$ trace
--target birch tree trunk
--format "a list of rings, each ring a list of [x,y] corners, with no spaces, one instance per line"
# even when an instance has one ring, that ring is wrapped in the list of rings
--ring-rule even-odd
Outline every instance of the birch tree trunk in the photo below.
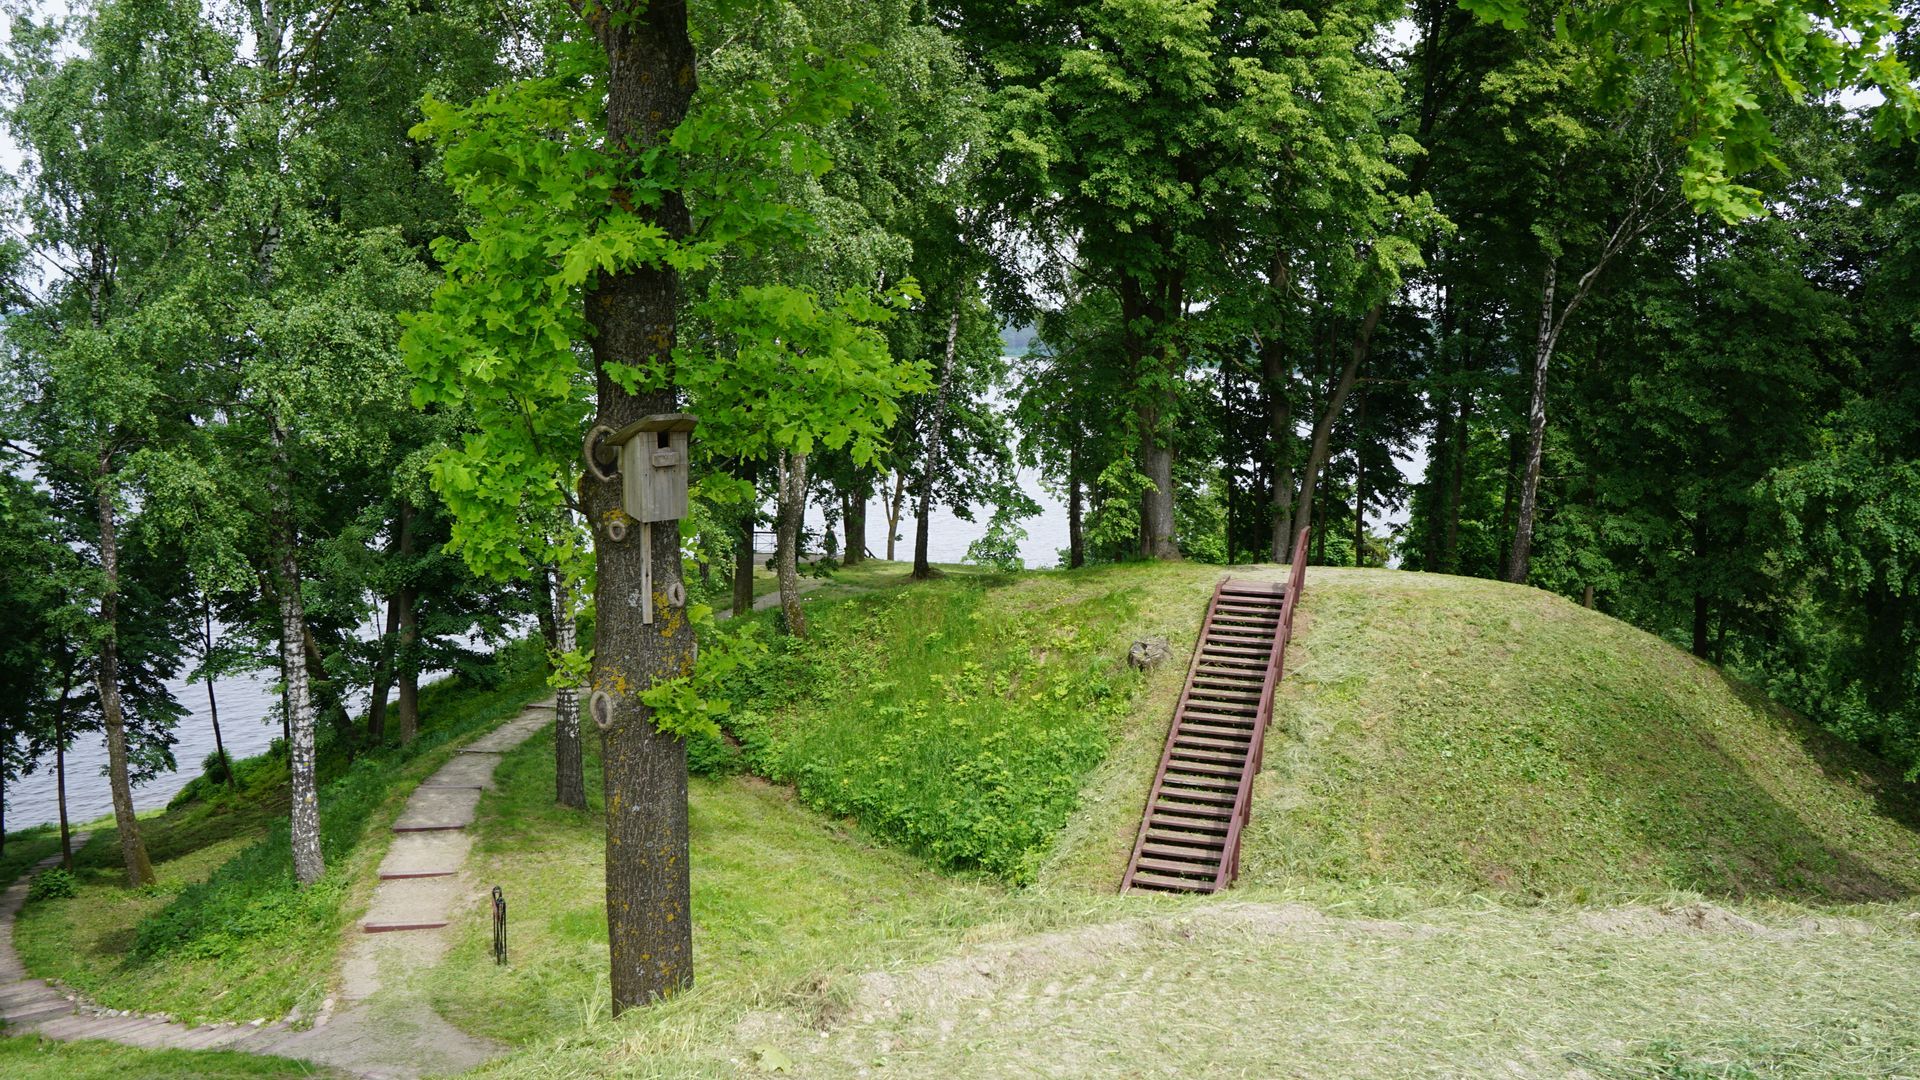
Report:
[[[290,470],[286,449],[286,433],[276,417],[270,427],[279,477],[274,494],[274,534],[281,637],[281,659],[285,676],[285,702],[290,740],[290,838],[296,879],[302,886],[316,883],[324,873],[317,796],[315,718],[310,695],[306,623],[297,554],[298,536],[293,514]]]
[[[96,665],[96,681],[108,751],[109,783],[117,833],[129,889],[154,884],[154,873],[139,828],[132,801],[123,704],[119,688],[118,598],[120,579],[118,563],[116,510],[113,497],[113,479],[107,457],[103,454],[96,480],[96,507],[103,586],[99,614],[101,635]]]
[[[1550,259],[1543,275],[1542,297],[1531,376],[1527,436],[1512,544],[1510,548],[1506,577],[1509,582],[1524,583],[1527,579],[1530,565],[1531,543],[1537,504],[1537,489],[1543,455],[1546,408],[1545,400],[1548,369],[1561,324],[1555,317],[1557,266]]]
[[[556,693],[554,745],[555,749],[556,801],[558,805],[572,809],[584,809],[587,804],[584,782],[583,749],[580,728],[580,700],[577,688],[570,683],[561,686]],[[571,589],[558,567],[543,569],[542,574],[552,582],[549,589],[554,648],[560,654],[572,653],[577,647],[575,611]]]
[[[807,455],[784,452],[779,455],[776,527],[776,563],[780,608],[787,632],[796,637],[806,637],[804,613],[799,602],[797,563],[799,534],[804,515],[807,465]]]

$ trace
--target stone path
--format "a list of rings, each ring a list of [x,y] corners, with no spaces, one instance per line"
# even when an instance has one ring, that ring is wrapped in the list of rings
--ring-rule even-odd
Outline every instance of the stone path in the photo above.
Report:
[[[407,993],[376,996],[383,986],[434,966],[450,945],[439,931],[463,905],[485,903],[485,889],[461,873],[472,841],[466,830],[502,756],[553,721],[553,701],[530,705],[521,715],[464,747],[414,791],[398,819],[358,939],[350,945],[343,963],[339,1013],[330,997],[309,1029],[296,1030],[286,1022],[186,1026],[158,1016],[126,1015],[99,1010],[41,980],[28,978],[11,942],[14,917],[24,902],[30,874],[58,863],[57,855],[44,861],[0,895],[0,1017],[9,1035],[38,1034],[55,1040],[102,1039],[145,1048],[222,1049],[305,1059],[369,1078],[405,1078],[465,1071],[500,1053],[504,1047],[460,1031],[434,1013],[425,1001]]]

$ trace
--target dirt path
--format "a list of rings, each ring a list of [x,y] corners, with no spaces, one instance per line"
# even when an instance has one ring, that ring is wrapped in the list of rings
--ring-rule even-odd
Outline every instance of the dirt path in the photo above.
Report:
[[[33,873],[58,863],[57,855],[42,861],[0,896],[0,1017],[9,1035],[34,1034],[57,1040],[100,1039],[148,1049],[222,1049],[308,1060],[367,1078],[406,1078],[466,1071],[503,1051],[501,1045],[466,1034],[441,1018],[407,986],[407,976],[436,964],[449,945],[442,931],[457,907],[485,902],[485,889],[464,874],[474,812],[500,758],[553,720],[552,701],[529,705],[519,716],[460,749],[453,759],[416,788],[393,827],[395,834],[360,930],[343,961],[339,1012],[330,997],[310,1028],[297,1029],[288,1022],[187,1026],[162,1017],[104,1011],[41,980],[28,978],[12,943],[12,929]]]

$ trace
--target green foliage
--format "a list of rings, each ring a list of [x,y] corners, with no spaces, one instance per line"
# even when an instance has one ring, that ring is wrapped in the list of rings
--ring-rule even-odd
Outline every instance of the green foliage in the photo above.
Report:
[[[735,677],[752,666],[767,649],[757,636],[758,625],[746,619],[721,626],[714,621],[711,607],[695,603],[687,609],[686,626],[680,631],[700,634],[699,659],[689,674],[657,680],[637,695],[651,711],[652,721],[658,730],[686,739],[710,742],[720,736],[720,721],[732,707],[726,696]]]
[[[985,566],[1009,573],[1016,572],[1025,567],[1020,553],[1020,545],[1027,537],[1027,531],[1019,525],[1017,519],[1002,508],[996,508],[983,535],[969,544],[964,561],[971,564]]]
[[[77,886],[73,874],[61,867],[53,867],[34,875],[29,884],[26,898],[30,902],[46,900],[72,898],[75,894]]]
[[[1616,110],[1634,107],[1624,85],[1649,61],[1674,63],[1680,70],[1684,90],[1678,124],[1689,157],[1680,174],[1686,194],[1696,208],[1729,221],[1754,216],[1762,211],[1761,191],[1741,178],[1760,165],[1783,167],[1767,100],[1779,89],[1796,99],[1858,89],[1878,91],[1885,99],[1873,116],[1874,133],[1884,138],[1910,138],[1920,133],[1920,92],[1897,50],[1901,21],[1895,0],[1842,0],[1836,3],[1742,2],[1703,6],[1682,0],[1663,0],[1535,7],[1517,0],[1460,0],[1462,7],[1517,32],[1535,22],[1597,58],[1621,85],[1611,104]]]
[[[792,783],[803,801],[827,814],[855,818],[864,828],[951,869],[978,869],[1013,882],[1030,882],[1077,799],[1085,773],[1104,757],[1113,726],[1125,712],[1139,681],[1121,663],[1114,638],[1135,610],[1124,589],[1068,597],[1000,590],[976,581],[949,579],[893,595],[814,608],[807,640],[779,639],[766,660],[744,676],[745,690],[724,727],[740,742],[748,766],[773,780]]]

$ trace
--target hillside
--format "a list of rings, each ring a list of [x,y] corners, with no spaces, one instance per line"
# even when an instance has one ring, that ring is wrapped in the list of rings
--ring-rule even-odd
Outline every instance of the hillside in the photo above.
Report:
[[[1846,747],[1739,682],[1645,632],[1538,590],[1481,580],[1388,571],[1312,569],[1243,848],[1241,886],[1410,885],[1586,899],[1676,891],[1821,900],[1880,900],[1920,893],[1920,818],[1911,791],[1879,762]],[[1096,888],[1117,879],[1168,716],[1162,701],[1140,708],[1114,759],[1100,770],[1046,877]],[[1192,629],[1174,643],[1180,656],[1191,647]]]

